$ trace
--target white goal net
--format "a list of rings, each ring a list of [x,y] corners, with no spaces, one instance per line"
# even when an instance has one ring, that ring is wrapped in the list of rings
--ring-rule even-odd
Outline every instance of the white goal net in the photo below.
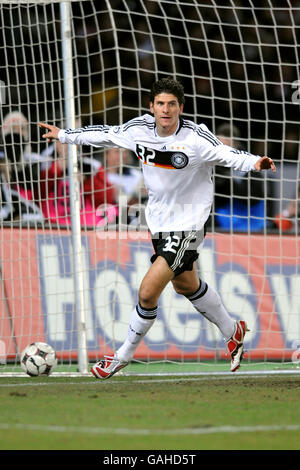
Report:
[[[152,246],[142,218],[147,198],[136,156],[125,150],[112,149],[108,151],[87,147],[71,151],[59,144],[46,143],[38,126],[39,121],[55,124],[59,127],[93,125],[118,125],[148,111],[149,90],[153,81],[164,76],[176,77],[184,85],[186,96],[184,117],[205,125],[226,143],[259,155],[268,155],[276,161],[277,173],[243,174],[219,167],[214,169],[215,199],[204,245],[199,257],[199,275],[218,290],[227,309],[233,317],[246,319],[251,329],[246,338],[245,368],[296,367],[300,359],[300,292],[298,221],[300,77],[299,73],[300,3],[296,0],[174,0],[29,1],[0,1],[0,179],[0,295],[0,371],[20,371],[19,354],[30,342],[45,341],[56,349],[61,371],[78,370],[87,372],[87,364],[113,352],[126,337],[130,312],[136,303],[139,283],[150,265]],[[185,371],[223,370],[223,362],[228,360],[224,342],[215,327],[193,310],[189,302],[167,286],[160,299],[157,321],[138,349],[129,371]]]

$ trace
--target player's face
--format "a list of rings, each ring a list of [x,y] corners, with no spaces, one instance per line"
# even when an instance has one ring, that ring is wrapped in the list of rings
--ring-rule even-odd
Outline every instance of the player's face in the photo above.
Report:
[[[183,104],[179,105],[178,99],[175,95],[167,93],[162,93],[155,96],[154,101],[150,103],[150,110],[154,117],[156,122],[157,130],[158,135],[165,137],[173,134],[176,130],[178,123],[179,117],[183,110]]]

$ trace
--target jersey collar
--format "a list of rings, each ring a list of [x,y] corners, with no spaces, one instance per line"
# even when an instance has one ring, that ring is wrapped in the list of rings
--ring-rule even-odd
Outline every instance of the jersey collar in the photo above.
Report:
[[[180,116],[179,118],[176,130],[174,133],[167,137],[171,137],[173,135],[177,135],[179,132],[183,124],[183,120]],[[156,128],[156,124],[155,122],[154,131],[155,137],[160,137],[157,133]]]

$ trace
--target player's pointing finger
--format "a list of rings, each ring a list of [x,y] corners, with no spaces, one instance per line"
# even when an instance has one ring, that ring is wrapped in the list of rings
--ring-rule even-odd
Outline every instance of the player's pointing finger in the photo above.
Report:
[[[48,140],[54,139],[58,140],[58,134],[60,130],[59,128],[53,125],[48,124],[39,122],[38,124],[39,126],[40,127],[48,130],[49,132],[42,135],[43,138],[50,139]]]

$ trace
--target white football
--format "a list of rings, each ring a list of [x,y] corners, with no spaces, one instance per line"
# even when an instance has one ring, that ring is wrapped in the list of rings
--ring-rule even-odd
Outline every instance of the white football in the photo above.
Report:
[[[51,374],[54,370],[57,364],[56,352],[53,347],[46,343],[42,342],[35,342],[28,345],[22,352],[20,360],[22,369],[30,376],[47,376]]]

